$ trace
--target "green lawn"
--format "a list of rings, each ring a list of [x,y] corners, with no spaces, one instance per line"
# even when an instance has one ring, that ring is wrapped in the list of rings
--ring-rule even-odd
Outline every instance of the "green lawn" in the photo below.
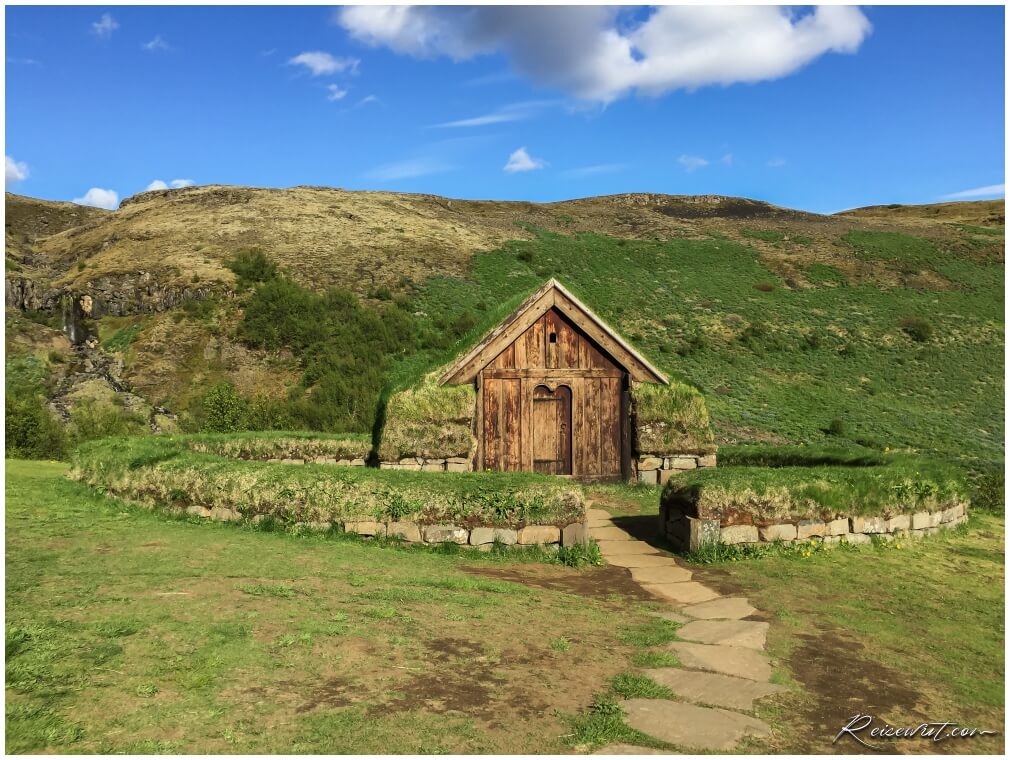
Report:
[[[65,464],[8,460],[6,490],[7,752],[346,753],[554,753],[567,751],[576,737],[568,717],[583,713],[613,678],[628,670],[641,649],[629,632],[651,624],[644,605],[607,586],[614,569],[578,570],[370,545],[361,541],[262,532],[239,526],[174,520],[109,499],[64,478]],[[520,573],[534,579],[522,584],[503,579]]]

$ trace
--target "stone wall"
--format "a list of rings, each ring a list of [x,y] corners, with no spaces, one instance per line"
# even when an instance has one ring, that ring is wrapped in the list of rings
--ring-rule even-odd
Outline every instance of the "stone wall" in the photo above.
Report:
[[[396,462],[380,462],[379,469],[387,469],[432,472],[468,472],[472,470],[471,460],[466,457],[432,458],[410,457],[401,459]]]
[[[942,529],[954,527],[967,521],[966,505],[962,504],[933,512],[923,511],[892,516],[842,517],[831,520],[796,520],[764,525],[743,524],[723,525],[716,519],[701,519],[689,516],[672,506],[660,506],[660,532],[678,549],[694,551],[708,544],[719,543],[730,545],[803,541],[815,540],[830,544],[845,542],[852,544],[870,544],[873,535],[887,541],[897,537],[916,537],[934,534]]]
[[[266,461],[270,463],[295,464],[325,464],[341,466],[358,466],[363,467],[367,465],[366,460],[362,458],[348,459],[340,459],[333,457],[321,457],[305,458],[270,458],[257,461]]]
[[[671,476],[679,472],[699,468],[716,466],[716,454],[699,455],[693,454],[662,455],[643,454],[638,456],[637,460],[633,460],[638,482],[653,485],[665,485]]]
[[[389,537],[409,543],[429,544],[453,543],[486,551],[491,549],[495,542],[507,546],[524,547],[543,546],[547,547],[570,546],[589,543],[588,523],[572,523],[563,527],[551,525],[529,525],[516,529],[478,526],[469,528],[452,524],[425,525],[407,521],[382,521],[366,516],[333,523],[327,522],[295,523],[293,527],[314,531],[324,532],[334,528],[366,537]],[[235,510],[194,505],[185,508],[177,507],[168,510],[216,521],[242,521],[243,515]],[[266,518],[258,514],[250,520],[255,524]]]

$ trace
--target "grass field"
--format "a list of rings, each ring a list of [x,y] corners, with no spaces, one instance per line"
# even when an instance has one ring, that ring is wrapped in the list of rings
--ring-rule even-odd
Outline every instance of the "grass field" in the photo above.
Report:
[[[361,541],[300,537],[224,525],[171,520],[102,496],[65,478],[65,464],[9,460],[7,464],[6,584],[7,746],[8,752],[251,753],[535,753],[567,751],[576,737],[568,717],[583,712],[611,679],[629,670],[640,649],[629,632],[650,624],[644,597],[620,569],[598,568],[586,571],[373,546]]]
[[[804,754],[836,751],[829,741],[855,712],[871,713],[897,727],[947,719],[963,725],[1000,731],[1000,736],[932,746],[921,740],[906,740],[887,747],[899,753],[946,752],[997,753],[1003,748],[1005,659],[1004,652],[1005,517],[974,511],[966,527],[922,540],[804,554],[784,549],[756,559],[689,565],[697,578],[726,594],[745,594],[770,622],[769,653],[778,661],[778,680],[792,687],[786,697],[765,704],[761,715],[779,730],[768,751]],[[657,487],[608,486],[589,489],[595,506],[609,509],[629,529],[645,530],[655,522]],[[852,742],[841,750],[856,753],[861,749]]]
[[[948,458],[995,462],[1003,461],[1003,264],[995,247],[956,255],[923,238],[891,232],[850,232],[841,239],[850,252],[846,265],[855,262],[856,271],[848,274],[829,262],[805,263],[802,268],[810,287],[798,287],[772,270],[755,248],[716,235],[709,239],[626,240],[587,234],[571,236],[544,233],[529,241],[513,241],[499,251],[475,255],[468,278],[441,277],[428,281],[416,307],[436,322],[449,324],[462,313],[497,318],[499,304],[556,276],[670,376],[687,378],[704,392],[718,442],[865,443],[881,449],[911,447]],[[894,272],[898,285],[886,286],[858,270]],[[909,319],[927,321],[930,335],[909,335]],[[807,249],[797,246],[787,254],[798,261]]]

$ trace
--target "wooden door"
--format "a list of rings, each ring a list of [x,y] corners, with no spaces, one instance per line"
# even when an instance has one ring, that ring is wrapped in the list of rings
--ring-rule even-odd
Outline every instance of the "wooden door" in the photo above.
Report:
[[[534,388],[532,403],[532,427],[534,471],[547,474],[572,475],[572,392],[568,386],[559,385],[552,391],[545,385],[539,385]]]

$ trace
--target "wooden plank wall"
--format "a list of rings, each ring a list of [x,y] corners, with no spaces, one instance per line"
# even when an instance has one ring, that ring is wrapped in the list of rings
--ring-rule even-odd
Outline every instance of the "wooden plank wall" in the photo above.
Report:
[[[622,477],[625,450],[622,396],[625,373],[559,312],[551,309],[499,354],[481,373],[483,432],[483,468],[497,470],[533,470],[533,446],[532,395],[536,385],[545,384],[552,390],[559,385],[569,386],[572,396],[572,473],[575,477],[589,479]]]

